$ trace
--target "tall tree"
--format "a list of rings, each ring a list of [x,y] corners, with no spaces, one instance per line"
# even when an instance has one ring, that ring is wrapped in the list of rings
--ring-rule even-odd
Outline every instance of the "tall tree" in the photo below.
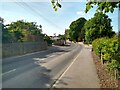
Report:
[[[107,15],[102,13],[103,12],[99,12],[95,14],[93,18],[90,19],[86,22],[84,27],[86,32],[85,33],[85,40],[90,43],[95,39],[98,38],[108,36],[108,37],[112,37],[114,33],[113,33],[111,24],[111,20],[110,17],[109,19]]]
[[[82,17],[80,18],[75,21],[72,22],[69,27],[70,28],[69,35],[70,35],[70,37],[72,40],[78,42],[79,40],[82,40],[84,38],[84,36],[82,36],[82,35],[84,35],[84,32],[82,31],[83,29],[85,22],[87,21],[85,18]],[[81,36],[80,36],[81,35]]]
[[[11,40],[11,38],[12,36],[10,32],[9,33],[6,27],[6,25],[4,25],[4,20],[1,16],[0,18],[0,27],[2,34],[2,43],[10,42]]]
[[[70,30],[71,29],[66,29],[65,34],[66,39],[70,39],[70,34],[69,36]]]

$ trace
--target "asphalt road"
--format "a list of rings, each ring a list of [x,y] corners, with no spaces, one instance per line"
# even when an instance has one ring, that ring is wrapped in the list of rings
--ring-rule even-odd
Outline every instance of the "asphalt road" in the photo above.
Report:
[[[55,46],[44,51],[37,52],[30,54],[24,55],[22,56],[9,58],[3,59],[3,61],[2,66],[3,64],[2,71],[2,87],[5,88],[50,88],[53,84],[66,69],[70,64],[73,60],[78,54],[80,51],[82,47],[81,45],[77,44],[73,44],[70,46]]]

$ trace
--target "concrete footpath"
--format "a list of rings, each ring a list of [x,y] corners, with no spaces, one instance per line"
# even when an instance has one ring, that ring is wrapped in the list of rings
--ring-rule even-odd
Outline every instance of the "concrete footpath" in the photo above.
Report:
[[[53,87],[56,88],[100,88],[99,80],[98,77],[94,62],[93,63],[93,59],[91,53],[91,46],[83,45],[83,47],[77,58],[73,61],[72,65],[64,72],[66,73],[63,73],[59,79]]]

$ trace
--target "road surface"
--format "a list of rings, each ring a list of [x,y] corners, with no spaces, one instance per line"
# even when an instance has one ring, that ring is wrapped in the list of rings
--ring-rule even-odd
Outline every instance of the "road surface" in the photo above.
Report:
[[[76,57],[78,55],[82,48],[82,46],[78,44],[73,44],[70,46],[55,46],[44,51],[36,52],[34,53],[21,56],[9,58],[3,59],[3,65],[2,69],[3,71],[1,75],[2,75],[2,87],[5,88],[50,88],[53,84],[66,69]]]

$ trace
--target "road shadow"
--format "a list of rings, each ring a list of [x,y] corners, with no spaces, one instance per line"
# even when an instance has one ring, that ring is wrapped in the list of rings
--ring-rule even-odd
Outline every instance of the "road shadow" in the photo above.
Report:
[[[49,54],[50,55],[54,53],[58,53],[59,56],[59,53],[57,52],[69,52],[69,50],[65,50],[58,47],[53,47],[55,48],[49,48],[51,49],[46,52],[41,52],[34,54],[20,57],[12,58],[7,58],[8,61],[6,62],[3,58],[2,67],[2,74],[3,72],[2,79],[3,82],[2,87],[5,88],[48,88],[52,86],[50,85],[56,81],[57,80],[51,78],[54,76],[51,76],[51,69],[49,69],[41,65],[40,63],[45,63],[43,62],[38,62],[35,60],[33,59],[36,58],[40,59],[43,58],[47,58]],[[63,83],[67,85],[66,83],[62,82]],[[10,70],[14,70],[15,71],[13,71]],[[8,71],[12,71],[11,72],[10,72]]]
[[[20,69],[19,67],[16,71],[4,74],[2,77],[2,82],[3,80],[2,87],[5,88],[16,88],[16,89],[17,90],[17,88],[47,88],[50,87],[50,84],[55,81],[53,80],[51,74],[50,76],[51,71],[52,70],[48,69],[47,68],[40,65],[35,64],[34,62],[34,60],[32,64],[27,66],[28,65],[24,66],[24,64]]]
[[[31,62],[32,60],[33,59],[37,59],[35,60],[39,59],[38,60],[43,58],[44,58],[44,59],[49,57],[47,56],[50,56],[55,53],[57,54],[55,55],[59,55],[62,54],[58,52],[64,52],[62,53],[67,52],[71,51],[70,50],[62,49],[59,47],[53,47],[51,48],[50,48],[47,50],[41,52],[41,51],[34,54],[26,55],[18,57],[14,57],[6,58],[2,59],[3,72],[5,71],[4,68],[5,63],[6,64],[10,65],[9,64],[21,62],[24,61],[27,65],[27,62]],[[11,67],[17,67],[21,65],[15,64],[10,66],[9,65],[9,69],[14,69]],[[41,63],[45,63],[43,60]]]
[[[24,54],[26,55],[16,56],[10,57],[2,59],[2,64],[4,64],[16,62],[21,61],[26,59],[27,61],[27,58],[35,58],[39,57],[40,58],[47,58],[49,54],[50,55],[55,53],[64,52],[69,52],[72,50],[63,48],[61,50],[62,45],[61,47],[55,47],[57,46],[50,48],[47,50],[42,51],[38,52],[35,52],[31,54],[32,53]]]

